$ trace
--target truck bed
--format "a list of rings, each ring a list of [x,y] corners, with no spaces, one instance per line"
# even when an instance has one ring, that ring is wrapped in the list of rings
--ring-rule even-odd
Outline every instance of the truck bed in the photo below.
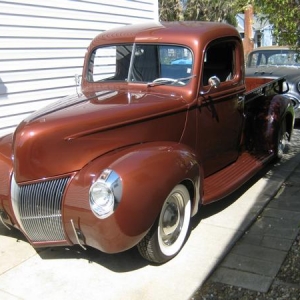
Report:
[[[246,77],[245,80],[246,90],[245,97],[245,101],[246,103],[251,101],[261,96],[266,95],[268,91],[276,89],[278,93],[282,93],[282,82],[285,80],[282,78],[275,79],[271,78],[266,78]]]

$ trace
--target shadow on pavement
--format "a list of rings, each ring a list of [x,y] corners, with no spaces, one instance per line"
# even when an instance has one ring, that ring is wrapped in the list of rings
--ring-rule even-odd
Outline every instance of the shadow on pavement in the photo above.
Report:
[[[47,248],[42,251],[38,252],[39,256],[43,259],[49,260],[50,259],[83,259],[91,263],[95,263],[110,270],[114,272],[121,273],[130,272],[144,267],[148,265],[148,262],[142,258],[139,254],[137,249],[133,248],[121,253],[111,254],[104,253],[96,249],[89,247],[85,250],[80,247],[80,246],[77,245],[69,247],[59,247]]]
[[[17,240],[18,241],[23,241],[28,243],[28,242],[25,236],[20,231],[13,227],[10,227],[10,229],[6,228],[0,221],[0,236],[3,236],[10,237]]]
[[[73,246],[60,246],[56,247],[36,248],[32,247],[42,259],[48,260],[55,259],[83,259],[91,263],[95,263],[100,265],[112,271],[117,272],[127,272],[139,269],[145,267],[149,263],[139,255],[137,248],[133,248],[121,253],[111,254],[107,254],[88,246],[86,250],[77,245]],[[14,228],[10,230],[5,227],[0,222],[0,236],[3,236],[11,238],[17,242],[22,241],[29,244],[25,236],[18,230]]]

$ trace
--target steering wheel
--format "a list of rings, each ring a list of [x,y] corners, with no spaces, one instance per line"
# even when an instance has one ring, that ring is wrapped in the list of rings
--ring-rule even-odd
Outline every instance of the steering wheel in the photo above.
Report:
[[[153,79],[153,83],[166,82],[178,83],[181,85],[185,85],[186,84],[182,81],[177,80],[179,79],[169,78],[158,78],[154,80]]]

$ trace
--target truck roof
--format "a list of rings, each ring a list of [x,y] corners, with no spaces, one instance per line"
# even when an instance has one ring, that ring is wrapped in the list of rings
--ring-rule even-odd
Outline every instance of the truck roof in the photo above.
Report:
[[[91,47],[101,44],[105,44],[125,42],[131,43],[135,42],[144,43],[175,43],[188,45],[197,41],[208,42],[219,37],[233,36],[240,38],[238,31],[232,26],[228,24],[217,22],[187,21],[177,21],[175,22],[156,22],[128,25],[108,30],[97,35],[91,43]]]

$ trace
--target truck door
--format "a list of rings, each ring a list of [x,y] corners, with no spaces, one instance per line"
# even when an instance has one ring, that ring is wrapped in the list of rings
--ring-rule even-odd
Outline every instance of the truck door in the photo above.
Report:
[[[240,42],[233,39],[225,39],[213,42],[207,47],[203,58],[202,71],[200,75],[200,92],[198,98],[197,119],[198,123],[197,134],[197,148],[201,157],[204,170],[204,176],[207,176],[223,168],[232,163],[237,159],[239,152],[243,123],[243,97],[245,90],[243,82],[244,72],[243,60]],[[216,76],[220,81],[219,87],[211,87],[209,83],[209,77]]]

